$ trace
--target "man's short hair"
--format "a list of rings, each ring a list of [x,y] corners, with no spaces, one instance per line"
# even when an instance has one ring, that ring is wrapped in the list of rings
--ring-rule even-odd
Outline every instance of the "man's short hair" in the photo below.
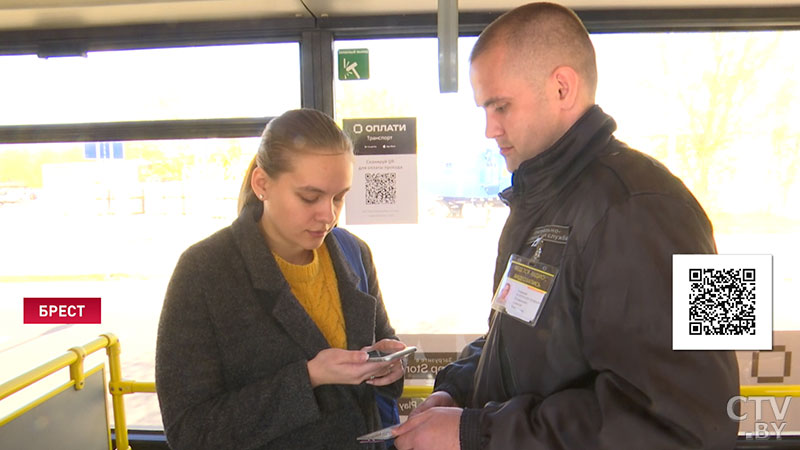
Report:
[[[597,72],[595,51],[586,29],[578,16],[571,10],[563,6],[552,3],[531,3],[514,9],[502,15],[490,24],[480,35],[471,53],[470,61],[474,61],[487,50],[498,45],[504,46],[514,56],[510,63],[523,70],[529,70],[533,67],[545,70],[551,70],[560,65],[570,66],[585,80],[590,93],[593,98],[597,84]]]

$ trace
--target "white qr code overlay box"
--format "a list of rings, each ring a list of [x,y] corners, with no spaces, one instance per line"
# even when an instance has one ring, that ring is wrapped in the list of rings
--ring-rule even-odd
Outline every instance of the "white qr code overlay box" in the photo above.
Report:
[[[673,255],[673,350],[770,350],[772,346],[772,255],[733,255],[702,254],[698,255]]]

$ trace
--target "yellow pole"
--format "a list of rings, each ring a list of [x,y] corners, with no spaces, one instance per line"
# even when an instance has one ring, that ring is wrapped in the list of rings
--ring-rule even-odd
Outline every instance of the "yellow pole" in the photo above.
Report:
[[[87,353],[83,347],[75,347],[68,349],[77,355],[77,360],[70,365],[70,377],[74,382],[74,389],[79,390],[83,389],[85,382],[84,364],[83,363]]]
[[[739,387],[741,396],[773,396],[777,397],[800,396],[800,385],[743,385]]]
[[[425,385],[405,385],[403,390],[402,397],[407,398],[427,398],[433,391],[433,386]]]
[[[142,382],[133,381],[131,384],[131,393],[155,393],[156,389],[155,382]]]
[[[109,360],[109,374],[110,378],[109,385],[110,394],[112,395],[112,401],[114,416],[114,424],[116,439],[116,448],[119,450],[130,450],[128,439],[127,429],[124,406],[123,392],[120,386],[121,378],[121,370],[120,355],[121,351],[119,342],[116,336],[110,333],[102,335],[107,337],[109,341],[107,348],[107,352]]]
[[[109,384],[110,388],[116,392],[119,392],[123,394],[140,393],[156,393],[155,382],[142,382],[131,380],[123,380],[117,384]]]

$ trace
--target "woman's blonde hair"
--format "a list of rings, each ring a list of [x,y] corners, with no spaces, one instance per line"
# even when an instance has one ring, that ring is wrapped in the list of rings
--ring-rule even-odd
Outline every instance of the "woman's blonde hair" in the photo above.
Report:
[[[298,154],[329,154],[352,153],[353,149],[351,140],[338,126],[330,116],[315,109],[303,108],[288,111],[270,121],[263,132],[258,151],[249,165],[241,187],[238,203],[239,214],[247,204],[260,202],[251,187],[251,179],[254,169],[258,166],[274,179],[283,173],[293,171],[294,156]]]

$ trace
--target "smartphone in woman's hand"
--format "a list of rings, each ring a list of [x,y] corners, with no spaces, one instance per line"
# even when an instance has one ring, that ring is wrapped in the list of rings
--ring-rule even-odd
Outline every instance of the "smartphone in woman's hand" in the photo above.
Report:
[[[413,346],[409,346],[402,350],[393,353],[387,354],[383,353],[379,351],[375,350],[368,352],[369,356],[368,362],[386,362],[393,361],[411,354],[417,351],[417,348]]]

